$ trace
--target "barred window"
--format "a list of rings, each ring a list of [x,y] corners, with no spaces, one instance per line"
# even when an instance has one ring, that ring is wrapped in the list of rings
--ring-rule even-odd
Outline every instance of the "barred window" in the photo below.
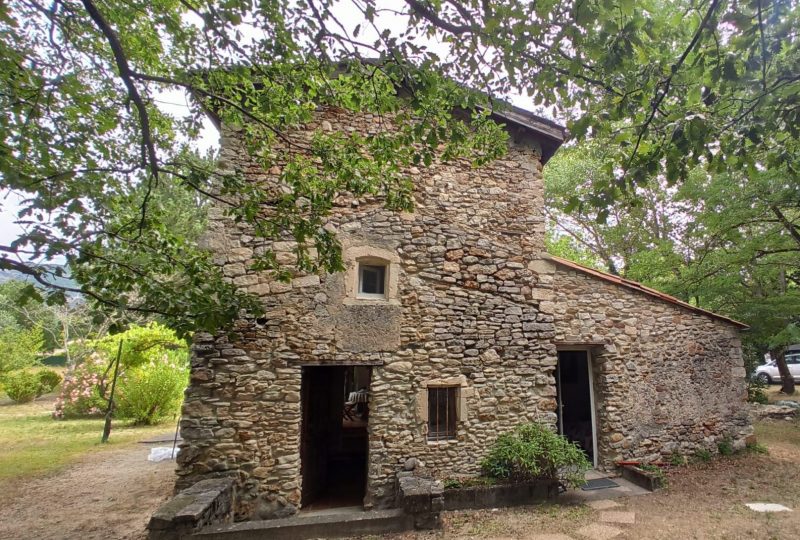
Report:
[[[447,387],[434,387],[428,389],[428,440],[435,441],[455,439],[456,435],[457,415],[457,405],[459,386],[451,386]]]

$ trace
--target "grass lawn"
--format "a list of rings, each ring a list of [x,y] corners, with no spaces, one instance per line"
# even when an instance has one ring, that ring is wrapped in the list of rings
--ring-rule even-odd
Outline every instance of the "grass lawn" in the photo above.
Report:
[[[800,418],[791,421],[779,420],[758,422],[754,424],[756,438],[759,442],[777,450],[800,450]]]
[[[796,390],[794,394],[790,396],[785,395],[780,393],[781,388],[781,384],[773,384],[764,389],[770,403],[781,400],[800,401],[800,384],[796,384]]]
[[[109,443],[103,446],[100,442],[104,422],[102,418],[71,420],[55,420],[51,418],[55,395],[44,396],[31,403],[16,404],[0,393],[0,462],[0,482],[7,480],[54,471],[88,453],[135,442],[174,429],[173,421],[158,426],[134,427],[124,421],[114,420]]]

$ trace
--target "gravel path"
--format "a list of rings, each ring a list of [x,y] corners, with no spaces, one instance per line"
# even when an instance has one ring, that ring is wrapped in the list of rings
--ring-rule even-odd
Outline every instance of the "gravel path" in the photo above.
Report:
[[[145,527],[151,513],[171,495],[174,482],[174,461],[155,463],[147,461],[149,446],[138,444],[106,451],[94,452],[57,473],[13,483],[7,482],[0,486],[0,538],[20,540],[31,539],[87,540],[98,539],[113,539],[138,540],[146,537]]]

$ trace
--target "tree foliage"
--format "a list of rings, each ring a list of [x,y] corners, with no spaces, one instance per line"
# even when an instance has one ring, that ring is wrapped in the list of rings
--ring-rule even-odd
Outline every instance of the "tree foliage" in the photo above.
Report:
[[[51,351],[63,351],[69,366],[79,362],[89,353],[87,342],[103,336],[112,325],[129,322],[133,317],[126,315],[114,318],[110,318],[80,298],[72,297],[65,303],[47,301],[47,292],[41,287],[25,281],[13,279],[0,284],[0,331],[7,335],[9,343],[13,341],[20,345],[10,345],[9,351],[16,346],[27,347],[29,339],[25,337],[19,339],[13,336],[38,336],[34,341],[39,344],[35,354]]]
[[[104,0],[11,0],[0,5],[0,174],[3,186],[25,197],[18,215],[25,232],[1,250],[0,267],[20,270],[47,285],[51,277],[29,261],[64,257],[80,280],[82,292],[104,306],[160,316],[179,330],[218,328],[243,310],[258,311],[258,304],[226,283],[190,235],[171,229],[165,199],[183,191],[187,197],[213,201],[265,239],[287,234],[298,241],[298,264],[303,270],[341,270],[337,240],[322,225],[337,193],[381,195],[389,208],[404,209],[412,204],[407,166],[466,156],[478,165],[502,153],[505,134],[486,115],[497,103],[489,98],[515,92],[529,95],[533,104],[568,119],[575,138],[602,137],[610,140],[597,184],[571,201],[594,207],[602,222],[612,201],[624,194],[638,195],[638,189],[662,169],[669,185],[684,180],[694,166],[703,165],[718,173],[772,170],[797,183],[798,96],[797,0],[677,0],[457,1],[405,0],[390,8],[374,0],[225,1],[175,0],[112,2]],[[247,184],[236,171],[219,170],[196,149],[202,118],[209,109],[227,126],[241,130],[250,153],[265,167],[283,163],[278,187]],[[374,113],[394,120],[399,130],[366,136],[318,132],[299,149],[285,135],[307,122],[320,105]],[[191,93],[190,115],[177,118],[158,105],[170,91]],[[288,271],[267,251],[256,267],[284,277]]]
[[[38,355],[42,348],[44,342],[42,329],[38,327],[23,329],[11,327],[0,329],[0,376],[18,370],[36,365],[38,361]]]
[[[800,224],[800,185],[778,171],[714,173],[703,167],[695,167],[681,186],[670,188],[662,175],[655,175],[635,199],[624,197],[610,209],[608,219],[601,223],[590,207],[576,207],[568,214],[564,210],[572,193],[591,190],[591,180],[597,172],[593,149],[580,146],[554,157],[553,167],[546,171],[547,201],[551,228],[603,262],[611,270],[679,297],[698,306],[728,315],[749,324],[752,329],[744,335],[752,358],[762,359],[767,352],[779,359],[785,346],[800,341],[800,241],[796,233]],[[787,377],[786,391],[791,391],[791,377]]]
[[[596,261],[595,265],[614,274],[633,279],[644,280],[653,275],[653,265],[663,265],[675,246],[681,243],[686,228],[673,217],[682,209],[673,196],[675,190],[654,179],[630,193],[619,192],[613,205],[600,209],[590,205],[573,205],[572,200],[587,198],[600,191],[613,180],[604,169],[609,145],[597,140],[585,144],[562,149],[544,170],[545,194],[545,211],[552,234],[563,242],[567,240]]]
[[[123,345],[120,361],[121,370],[139,367],[145,364],[162,360],[164,356],[169,356],[171,351],[180,353],[185,359],[188,348],[185,341],[177,337],[174,331],[153,321],[143,326],[134,325],[124,332],[107,336],[94,342],[92,347],[110,365],[116,358],[121,340]]]
[[[42,350],[52,350],[61,344],[62,327],[57,314],[58,308],[45,304],[38,290],[31,284],[18,280],[9,280],[0,284],[0,329],[5,330],[10,329],[21,331],[37,327],[43,338]]]

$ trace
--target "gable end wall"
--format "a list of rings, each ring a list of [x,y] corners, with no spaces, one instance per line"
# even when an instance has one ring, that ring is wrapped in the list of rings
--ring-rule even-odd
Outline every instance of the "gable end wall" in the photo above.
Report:
[[[752,433],[746,401],[746,385],[739,330],[733,325],[565,267],[554,264],[556,301],[555,318],[557,343],[604,343],[592,349],[599,455],[603,466],[611,469],[618,460],[666,460],[673,454],[688,456],[699,450],[717,451],[717,444],[727,438],[738,448],[744,446],[744,439]]]
[[[527,421],[555,424],[552,277],[535,271],[543,250],[544,225],[541,162],[536,144],[518,133],[506,156],[477,169],[465,161],[409,170],[415,184],[415,211],[402,214],[385,210],[380,200],[342,198],[334,207],[328,223],[342,243],[346,273],[295,276],[290,283],[275,282],[268,273],[250,270],[253,255],[266,247],[275,250],[279,261],[292,264],[291,239],[268,243],[257,240],[245,226],[234,223],[213,209],[207,242],[227,278],[261,298],[266,308],[265,321],[239,320],[232,334],[197,334],[193,350],[191,385],[187,391],[181,426],[184,441],[178,459],[179,488],[212,476],[235,476],[241,485],[238,517],[267,518],[290,514],[300,507],[302,482],[301,445],[301,374],[304,365],[371,364],[367,505],[377,507],[394,505],[396,475],[408,458],[416,458],[439,477],[479,473],[481,460],[496,437]],[[455,441],[427,441],[426,388],[446,383],[458,386],[460,415]],[[355,260],[366,255],[391,261],[388,302],[363,301],[353,297]],[[307,139],[314,129],[371,132],[385,128],[379,117],[324,111],[307,129],[291,136]],[[243,171],[252,181],[271,182],[280,169],[264,171],[248,158],[235,131],[223,131],[222,166]]]

